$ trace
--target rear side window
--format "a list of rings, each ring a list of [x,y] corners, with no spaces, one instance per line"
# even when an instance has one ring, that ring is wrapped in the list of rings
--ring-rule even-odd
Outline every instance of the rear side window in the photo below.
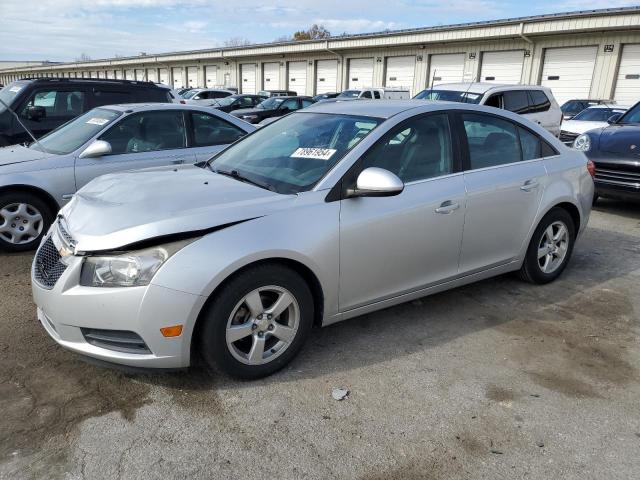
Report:
[[[218,145],[224,145],[229,144],[246,135],[245,131],[218,117],[204,113],[196,112],[192,112],[191,115],[193,127],[193,132],[194,146],[199,147]]]
[[[518,130],[522,152],[522,159],[527,160],[536,159],[541,157],[541,142],[540,138],[536,135],[522,128],[518,127]]]
[[[463,114],[462,117],[468,142],[470,169],[477,169],[512,163],[521,161],[521,148],[515,125],[508,121],[492,116],[480,114]]]
[[[547,111],[549,110],[551,103],[547,96],[543,91],[539,90],[530,90],[529,95],[531,99],[531,104],[530,108],[529,113],[537,113]]]
[[[371,99],[372,97],[371,92],[369,91],[365,91],[361,96],[361,98],[366,98]]]
[[[145,100],[143,101],[164,103],[171,102],[170,94],[168,89],[160,88],[151,88],[147,89],[144,89],[144,94]]]
[[[503,92],[503,108],[507,110],[515,113],[522,114],[528,113],[529,109],[529,99],[526,91],[520,90],[514,91],[507,91]]]
[[[102,90],[94,90],[94,102],[95,106],[99,106],[108,105],[132,103],[133,102],[131,92],[122,91]]]

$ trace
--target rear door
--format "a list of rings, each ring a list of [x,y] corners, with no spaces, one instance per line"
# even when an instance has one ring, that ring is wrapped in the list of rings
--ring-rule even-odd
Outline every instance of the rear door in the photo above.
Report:
[[[109,155],[95,158],[77,158],[76,163],[76,189],[80,188],[97,176],[124,170],[188,163],[195,163],[195,155],[192,149],[187,148],[187,138],[184,112],[180,110],[156,110],[132,114],[119,121],[98,138],[110,143],[113,152]]]
[[[541,139],[535,134],[515,123],[498,116],[482,113],[460,112],[459,117],[467,141],[462,143],[466,151],[464,180],[467,192],[467,205],[460,266],[460,274],[469,274],[490,267],[506,264],[517,257],[533,225],[547,180],[546,170],[542,160],[542,152],[551,147],[543,147]]]

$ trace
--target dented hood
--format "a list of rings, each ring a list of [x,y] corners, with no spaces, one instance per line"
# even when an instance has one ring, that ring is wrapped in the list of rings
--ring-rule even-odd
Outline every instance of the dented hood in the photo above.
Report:
[[[178,168],[165,167],[117,173],[99,177],[83,187],[61,211],[67,231],[74,239],[76,252],[86,252],[116,249],[147,240],[178,234],[207,231],[223,226],[267,215],[274,211],[285,208],[295,201],[296,195],[282,195],[191,165]]]

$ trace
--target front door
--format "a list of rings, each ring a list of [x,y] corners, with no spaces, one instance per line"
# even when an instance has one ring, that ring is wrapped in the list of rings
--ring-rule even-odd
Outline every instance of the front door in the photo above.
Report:
[[[535,134],[505,119],[482,113],[461,113],[468,144],[468,165],[464,177],[467,194],[467,204],[460,269],[462,275],[494,266],[505,264],[517,257],[520,252],[535,219],[546,183],[546,170],[541,159],[542,140]]]
[[[187,147],[185,120],[182,111],[174,110],[142,112],[128,116],[114,125],[98,139],[109,142],[112,148],[112,153],[103,157],[93,158],[77,158],[76,163],[76,188],[79,189],[95,177],[109,173],[126,170],[169,165],[176,165],[195,162],[194,152]]]
[[[342,312],[438,283],[457,275],[460,247],[464,223],[465,193],[463,174],[458,172],[457,163],[452,146],[449,118],[448,114],[432,114],[418,116],[404,122],[389,132],[360,159],[359,170],[369,167],[384,168],[398,175],[405,183],[405,190],[397,196],[374,198],[349,198],[341,201],[340,228],[340,308]]]

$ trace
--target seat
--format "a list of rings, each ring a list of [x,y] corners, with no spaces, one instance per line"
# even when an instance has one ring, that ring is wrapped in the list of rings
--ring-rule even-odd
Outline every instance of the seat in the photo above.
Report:
[[[436,128],[429,128],[427,129],[416,129],[412,137],[406,144],[402,153],[402,157],[403,161],[398,172],[398,176],[405,182],[435,177],[444,173],[445,169],[442,147],[440,140],[439,130]]]

